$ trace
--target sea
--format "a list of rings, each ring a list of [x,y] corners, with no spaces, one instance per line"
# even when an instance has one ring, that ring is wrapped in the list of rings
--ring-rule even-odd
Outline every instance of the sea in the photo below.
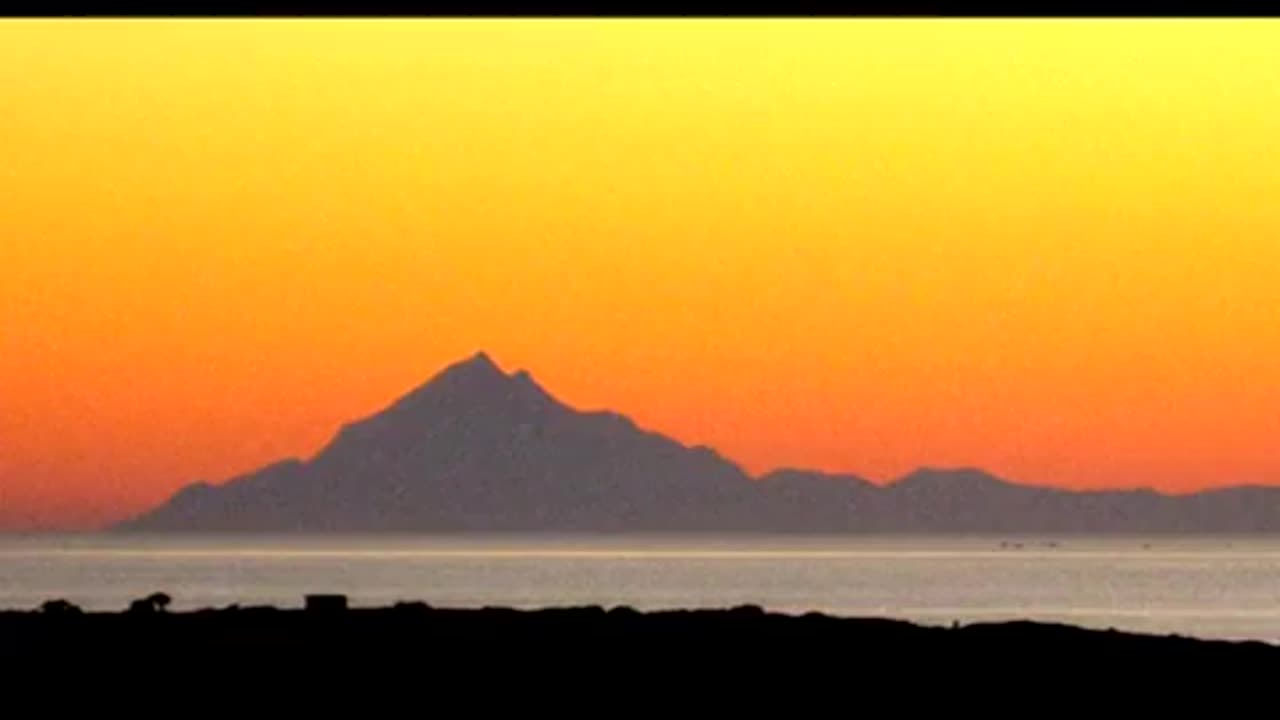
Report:
[[[504,607],[631,606],[638,609],[723,608],[749,604],[784,613],[818,612],[851,617],[887,617],[939,625],[1020,620],[1059,622],[1086,627],[1280,644],[1280,538],[896,537],[453,536],[449,537],[327,536],[216,536],[29,535],[0,537],[0,609],[33,609],[49,599],[65,599],[94,612],[122,610],[133,600],[160,590],[171,595],[173,610],[268,605],[299,608],[310,593],[344,593],[353,606],[386,606],[402,601],[421,601],[437,607]]]

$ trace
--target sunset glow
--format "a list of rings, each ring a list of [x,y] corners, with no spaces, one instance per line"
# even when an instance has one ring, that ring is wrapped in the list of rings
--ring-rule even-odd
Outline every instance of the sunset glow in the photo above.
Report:
[[[710,445],[755,473],[786,465],[845,471],[885,482],[920,465],[976,465],[1015,481],[1080,488],[1150,486],[1174,492],[1227,484],[1280,482],[1280,22],[1261,21],[128,21],[5,21],[0,30],[0,528],[92,527],[155,503],[192,480],[218,481],[283,457],[309,457],[346,421],[370,414],[452,362],[483,348],[508,370],[525,368],[554,395],[577,408],[609,407],[685,442]]]

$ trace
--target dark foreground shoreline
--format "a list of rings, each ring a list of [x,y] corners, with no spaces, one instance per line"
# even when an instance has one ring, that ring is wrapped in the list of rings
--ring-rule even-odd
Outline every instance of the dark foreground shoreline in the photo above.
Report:
[[[420,666],[484,667],[491,672],[507,665],[528,672],[549,667],[615,668],[661,659],[662,667],[688,666],[715,668],[781,663],[793,669],[834,662],[845,670],[908,663],[917,673],[937,669],[961,673],[979,669],[994,673],[1049,666],[1066,661],[1119,669],[1202,666],[1218,669],[1280,670],[1280,645],[1153,635],[1032,622],[998,622],[941,627],[887,619],[833,617],[816,613],[795,615],[767,612],[753,606],[711,610],[637,611],[631,608],[575,607],[522,610],[507,608],[447,609],[414,602],[383,608],[347,608],[342,596],[314,597],[306,609],[255,607],[166,612],[157,604],[140,601],[128,612],[86,612],[54,602],[42,611],[0,611],[0,634],[8,657],[43,658],[143,656],[168,662],[268,660],[284,664],[321,663],[334,669],[411,656]]]

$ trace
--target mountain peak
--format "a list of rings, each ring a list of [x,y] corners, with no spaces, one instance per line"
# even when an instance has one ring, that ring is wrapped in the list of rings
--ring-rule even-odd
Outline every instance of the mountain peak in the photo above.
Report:
[[[479,350],[468,357],[453,364],[451,367],[456,368],[462,367],[504,374],[501,369],[489,354],[483,350]]]
[[[561,405],[556,399],[534,380],[529,371],[521,369],[509,373],[500,368],[490,355],[483,351],[478,352],[447,366],[402,400],[401,404],[416,405],[421,401],[426,402],[444,401],[470,407],[541,409]]]
[[[441,396],[453,396],[464,402],[478,394],[485,395],[505,392],[511,387],[513,378],[502,371],[489,354],[481,350],[467,357],[447,365],[432,375],[425,381],[397,399],[388,409],[405,409],[419,406]]]
[[[445,381],[455,378],[476,381],[500,382],[504,383],[512,379],[497,364],[487,352],[479,351],[466,358],[455,362],[447,366],[434,377],[432,381]]]

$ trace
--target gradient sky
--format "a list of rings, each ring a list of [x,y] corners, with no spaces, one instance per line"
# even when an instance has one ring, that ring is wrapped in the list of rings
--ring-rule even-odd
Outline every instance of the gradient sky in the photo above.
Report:
[[[1016,480],[1081,488],[1151,486],[1175,492],[1230,483],[1280,483],[1280,22],[1262,21],[761,21],[7,21],[0,31],[0,528],[87,527],[142,509],[193,479],[220,480],[278,458],[313,454],[343,422],[373,412],[449,363],[482,348],[508,369],[525,368],[562,400],[583,408],[611,407],[686,442],[710,444],[755,472],[792,464],[890,479],[919,465],[977,465]]]

